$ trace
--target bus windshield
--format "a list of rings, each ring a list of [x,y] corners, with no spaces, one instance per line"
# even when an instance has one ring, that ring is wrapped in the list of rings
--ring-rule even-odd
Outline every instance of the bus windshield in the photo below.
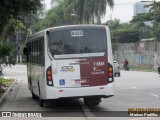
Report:
[[[105,52],[107,48],[107,40],[106,31],[104,30],[95,29],[97,30],[88,29],[90,30],[83,29],[85,30],[81,29],[83,30],[72,30],[58,31],[50,32],[49,37],[49,45],[50,51],[53,56],[56,55],[76,54],[91,53],[96,53]]]

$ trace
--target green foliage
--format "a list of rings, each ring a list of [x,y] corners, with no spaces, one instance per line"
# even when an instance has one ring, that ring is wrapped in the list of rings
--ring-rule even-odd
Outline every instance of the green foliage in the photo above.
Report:
[[[11,80],[9,79],[0,78],[0,93],[4,93],[5,91],[6,90],[2,89],[2,84],[12,83],[11,82]]]
[[[87,24],[92,22],[93,23],[94,23],[94,19],[100,17],[104,15],[106,11],[106,7],[107,5],[113,8],[114,2],[113,0],[52,0],[52,4],[53,2],[57,2],[58,4],[57,6],[49,10],[46,14],[44,19],[33,26],[32,27],[35,32],[49,27],[58,26],[69,24]]]
[[[142,13],[135,16],[133,18],[131,21],[131,23],[141,22],[150,21],[154,20],[154,4],[153,3],[146,6],[147,7],[149,8],[149,13]],[[156,12],[156,18],[159,23],[160,21],[160,15],[159,17],[160,11],[160,2],[156,2],[156,10],[155,8]]]
[[[0,46],[0,58],[2,58],[6,56],[9,56],[12,49],[11,48],[8,44],[3,44],[1,41]]]
[[[14,66],[15,62],[15,61],[11,53],[12,49],[10,45],[9,44],[5,44],[1,42],[1,39],[0,42],[0,64],[13,64]]]
[[[107,25],[110,29],[111,31],[112,43],[126,43],[135,42],[139,41],[140,31],[137,29],[132,29],[132,24],[128,23],[120,23],[122,22],[118,19],[113,19],[115,20],[110,20],[105,23],[105,25]],[[117,44],[114,44],[113,49],[113,51],[117,49]]]
[[[94,17],[97,18],[97,22],[100,18],[100,17],[104,16],[106,12],[106,7],[107,5],[112,8],[114,5],[114,1],[112,0],[65,0],[66,6],[66,11],[65,9],[66,16],[67,14],[69,18],[72,12],[73,13],[77,16],[75,16],[78,20],[79,23],[90,23],[90,21],[94,20]]]
[[[150,21],[153,20],[153,14],[151,13],[140,13],[142,14],[138,14],[138,15],[133,17],[133,20],[132,18],[131,23],[140,22]]]
[[[160,11],[160,2],[155,2],[156,6],[156,7],[154,10],[154,3],[150,4],[145,7],[148,7],[149,9],[149,13],[138,14],[136,17],[135,15],[131,21],[132,27],[134,29],[138,29],[142,31],[145,35],[143,35],[142,33],[141,38],[151,37],[155,36],[152,34],[154,33],[153,26],[148,26],[144,23],[147,21],[154,21],[154,11],[155,9],[156,11],[156,16],[157,26],[156,24],[158,36],[157,36],[159,39],[160,35],[160,25],[159,27],[160,21],[160,15],[159,17]]]
[[[0,88],[0,93],[5,93],[5,90]]]
[[[66,17],[65,19],[64,11],[65,5],[64,7],[64,2],[60,2],[62,3],[59,3],[59,5],[47,11],[47,12],[44,19],[39,21],[39,22],[33,25],[32,28],[34,32],[36,32],[44,29],[49,27],[58,26],[65,25],[67,21]]]
[[[41,6],[40,0],[2,0],[0,6],[0,23],[6,24],[11,18],[16,18],[20,15],[23,14],[27,15],[29,14],[36,13],[38,8]]]
[[[128,29],[132,26],[128,23],[121,23],[120,19],[113,19],[115,20],[110,20],[105,23],[105,25],[106,25],[111,29],[109,30],[122,29]]]
[[[118,29],[121,27],[120,22],[120,20],[119,19],[115,19],[113,20],[109,20],[106,24],[107,26],[108,24],[108,26],[111,30]]]
[[[140,32],[138,30],[128,29],[117,29],[115,30],[114,30],[111,32],[112,40],[113,43],[118,43],[116,42],[123,43],[128,43],[135,42],[139,41],[139,36]]]
[[[11,19],[10,24],[10,32],[11,34],[15,34],[15,30],[17,30],[21,29],[21,31],[24,30],[26,30],[26,28],[22,22],[20,20],[16,19]]]
[[[37,11],[41,6],[41,2],[40,1],[42,0],[2,0],[0,6],[0,31],[1,37],[5,40],[7,35],[10,33],[16,32],[15,31],[15,29],[20,28],[18,27],[23,28],[24,28],[24,27],[22,23],[21,18],[25,17],[24,16],[36,13]],[[7,29],[4,29],[4,26],[10,26],[5,28]],[[23,17],[20,17],[21,16]]]

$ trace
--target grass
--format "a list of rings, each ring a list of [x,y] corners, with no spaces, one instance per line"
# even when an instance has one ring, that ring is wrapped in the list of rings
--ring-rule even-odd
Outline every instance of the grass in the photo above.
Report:
[[[10,83],[14,80],[8,79],[0,78],[0,84],[3,84]]]
[[[157,72],[157,69],[150,68],[146,68],[136,67],[131,67],[130,70],[133,71],[138,71],[151,72]]]
[[[12,84],[13,80],[12,79],[8,79],[0,78],[0,94],[5,92],[6,90],[5,91],[4,87],[8,87]]]

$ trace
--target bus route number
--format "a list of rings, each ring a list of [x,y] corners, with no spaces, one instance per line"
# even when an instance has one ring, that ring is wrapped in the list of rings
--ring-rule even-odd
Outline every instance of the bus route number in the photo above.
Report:
[[[94,62],[94,66],[104,66],[106,64],[103,62]]]
[[[81,30],[73,30],[75,31],[71,31],[71,35],[72,37],[83,36],[83,31]]]

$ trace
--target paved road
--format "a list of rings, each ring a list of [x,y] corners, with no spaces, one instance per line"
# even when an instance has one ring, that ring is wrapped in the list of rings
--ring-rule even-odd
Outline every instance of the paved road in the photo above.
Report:
[[[42,108],[38,106],[38,100],[32,100],[31,95],[28,89],[28,86],[26,74],[26,67],[23,65],[17,65],[10,68],[5,68],[4,72],[6,77],[17,79],[17,82],[10,93],[3,105],[0,106],[0,111],[52,111],[52,115],[54,112],[54,116],[61,117],[59,116],[81,117],[76,119],[86,119],[86,117],[94,117],[94,119],[104,119],[105,115],[111,111],[127,111],[129,107],[130,108],[160,108],[160,77],[156,74],[158,73],[143,72],[129,71],[122,71],[121,73],[121,77],[117,77],[115,78],[116,94],[114,97],[106,99],[102,99],[102,103],[98,106],[94,107],[89,107],[85,106],[82,100],[75,100],[69,101],[67,100],[62,102],[60,106],[55,108],[50,102],[48,106]],[[116,120],[120,120],[118,119],[127,120],[152,120],[150,119],[158,120],[158,118],[126,118],[128,117],[122,118],[115,118],[117,117],[111,119]],[[68,119],[67,117],[64,119]],[[90,119],[92,118],[87,118]]]

